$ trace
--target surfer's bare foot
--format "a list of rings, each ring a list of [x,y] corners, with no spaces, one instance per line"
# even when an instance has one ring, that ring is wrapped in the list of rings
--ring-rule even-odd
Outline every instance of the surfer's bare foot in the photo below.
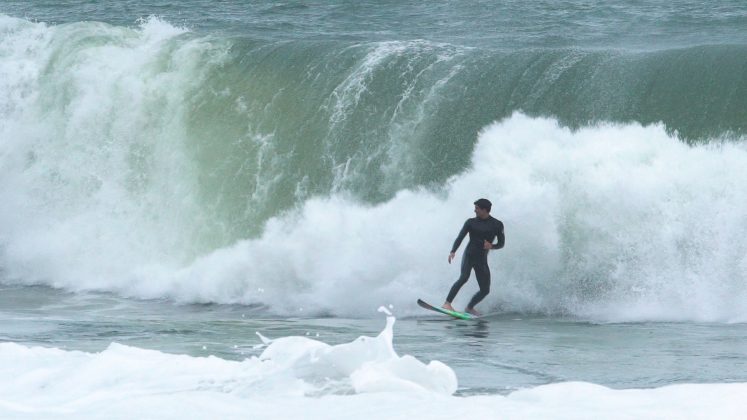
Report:
[[[478,317],[482,315],[480,312],[473,308],[467,308],[466,307],[465,312]]]
[[[452,303],[446,302],[442,305],[443,310],[444,309],[446,309],[451,311],[455,311],[455,310],[451,304]]]

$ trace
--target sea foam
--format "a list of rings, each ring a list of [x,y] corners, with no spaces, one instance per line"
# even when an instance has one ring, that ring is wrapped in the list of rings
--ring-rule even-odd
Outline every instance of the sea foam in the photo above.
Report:
[[[456,396],[457,380],[453,370],[437,360],[426,364],[408,355],[398,356],[392,346],[394,318],[389,315],[385,329],[376,337],[361,337],[349,343],[331,345],[305,337],[284,337],[264,340],[266,347],[259,356],[238,361],[170,354],[113,343],[99,354],[5,343],[0,344],[0,417],[17,419],[74,418],[167,418],[180,419],[205,418],[323,418],[327,419],[372,418],[400,419],[418,417],[445,419],[466,416],[473,418],[596,418],[625,419],[648,418],[742,418],[745,408],[743,399],[747,384],[682,384],[653,389],[615,390],[594,384],[578,382],[557,383],[516,391],[508,395]]]

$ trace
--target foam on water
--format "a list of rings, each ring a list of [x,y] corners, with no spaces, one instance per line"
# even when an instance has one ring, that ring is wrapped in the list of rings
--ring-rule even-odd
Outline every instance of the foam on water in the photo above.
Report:
[[[385,308],[379,309],[388,313],[386,327],[377,337],[361,337],[352,342],[333,346],[305,337],[262,338],[266,347],[259,357],[253,357],[242,362],[226,361],[215,357],[199,358],[173,355],[116,344],[97,354],[42,348],[30,348],[11,343],[0,344],[2,377],[6,378],[0,384],[2,399],[0,405],[9,413],[34,413],[41,416],[54,414],[72,414],[82,410],[99,409],[111,399],[156,397],[160,394],[183,393],[212,394],[217,393],[236,398],[257,401],[269,399],[379,392],[453,395],[457,387],[456,376],[449,367],[435,360],[425,364],[408,355],[399,357],[392,346],[394,318]]]
[[[452,369],[436,360],[426,364],[408,355],[398,356],[392,346],[394,318],[388,315],[386,328],[376,337],[361,337],[352,342],[332,345],[304,337],[283,337],[272,340],[264,339],[266,347],[260,356],[238,362],[212,357],[191,357],[113,344],[98,354],[52,348],[28,347],[12,343],[0,343],[0,415],[4,418],[126,418],[141,417],[186,419],[195,418],[308,418],[453,418],[460,415],[476,418],[639,418],[738,418],[744,411],[743,397],[747,384],[709,384],[677,385],[645,390],[613,390],[599,385],[577,382],[560,383],[516,391],[508,395],[458,397],[453,395],[457,388],[457,379]]]

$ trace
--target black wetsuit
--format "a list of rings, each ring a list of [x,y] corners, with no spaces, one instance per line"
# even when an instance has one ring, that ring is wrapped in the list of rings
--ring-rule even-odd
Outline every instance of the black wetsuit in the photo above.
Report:
[[[472,308],[489,294],[490,286],[490,273],[487,261],[488,250],[484,249],[484,240],[492,244],[492,249],[500,249],[505,245],[504,227],[501,221],[490,216],[484,220],[477,217],[468,219],[465,223],[454,243],[451,252],[456,252],[467,233],[469,233],[470,238],[462,258],[461,275],[451,288],[446,301],[452,302],[459,290],[468,281],[472,268],[474,270],[480,289],[471,299],[467,307]],[[497,244],[492,242],[497,237]]]

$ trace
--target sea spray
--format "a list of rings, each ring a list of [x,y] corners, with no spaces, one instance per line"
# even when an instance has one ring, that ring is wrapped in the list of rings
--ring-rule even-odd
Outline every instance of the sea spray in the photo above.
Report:
[[[368,316],[360,310],[376,300],[388,300],[401,308],[413,308],[416,297],[438,299],[457,275],[456,268],[445,263],[445,253],[464,218],[469,218],[474,197],[489,196],[495,204],[493,213],[506,224],[507,246],[490,257],[494,287],[486,304],[508,310],[568,314],[603,319],[686,319],[735,322],[746,317],[739,303],[744,296],[745,254],[743,201],[746,189],[741,175],[747,158],[743,144],[688,146],[667,135],[661,127],[603,126],[572,131],[557,126],[556,122],[518,116],[484,130],[476,148],[471,169],[452,178],[441,193],[424,190],[401,191],[391,201],[371,206],[340,196],[307,200],[300,210],[269,220],[260,238],[244,240],[205,255],[181,267],[152,263],[136,264],[125,270],[117,269],[108,258],[83,259],[71,270],[64,267],[67,257],[37,248],[20,248],[24,242],[6,244],[6,270],[42,270],[51,262],[56,262],[52,285],[73,289],[113,290],[131,297],[170,298],[176,301],[263,304],[276,314],[294,314],[302,306],[308,314]],[[19,264],[18,255],[45,263]]]
[[[506,223],[507,247],[490,255],[494,288],[486,304],[517,311],[569,314],[607,320],[678,319],[737,321],[746,317],[738,302],[744,297],[745,262],[744,209],[737,204],[745,201],[743,169],[747,156],[744,144],[689,146],[666,134],[662,127],[621,126],[609,125],[570,131],[553,122],[519,115],[484,130],[474,153],[472,169],[451,179],[443,194],[423,190],[403,191],[390,201],[372,207],[339,197],[308,200],[300,211],[269,221],[262,237],[237,243],[196,260],[192,265],[154,282],[163,286],[154,296],[168,296],[178,300],[263,303],[278,313],[293,313],[301,305],[310,313],[363,316],[358,308],[370,306],[371,300],[388,299],[399,307],[413,307],[416,297],[439,299],[459,273],[445,262],[445,257],[463,219],[471,216],[471,202],[478,196],[490,196],[494,203],[493,214]],[[151,275],[141,280],[152,284],[157,276]]]

